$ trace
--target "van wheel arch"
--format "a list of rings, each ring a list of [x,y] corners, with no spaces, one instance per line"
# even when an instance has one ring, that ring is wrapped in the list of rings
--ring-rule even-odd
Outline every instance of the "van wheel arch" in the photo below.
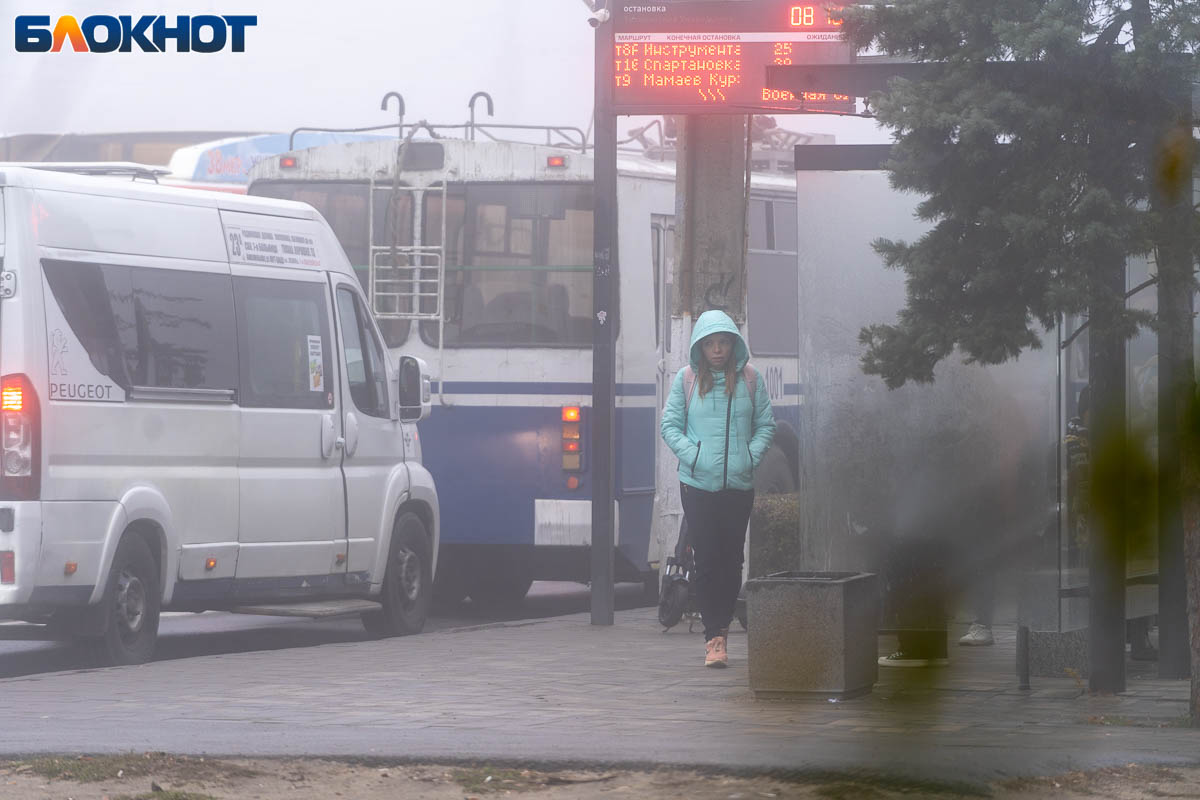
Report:
[[[146,544],[155,561],[159,576],[159,592],[164,591],[167,583],[166,535],[162,528],[157,522],[147,519],[141,519],[133,522],[126,526],[121,538],[123,539],[128,536],[135,536],[142,539]]]
[[[433,540],[434,536],[434,516],[432,510],[427,503],[417,500],[410,500],[400,505],[395,514],[393,520],[394,524],[404,513],[409,512],[416,514],[424,526],[431,550],[432,551]]]

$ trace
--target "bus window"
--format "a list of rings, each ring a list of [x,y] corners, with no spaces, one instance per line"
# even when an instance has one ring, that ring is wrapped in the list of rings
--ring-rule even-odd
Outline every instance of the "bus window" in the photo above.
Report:
[[[592,186],[576,184],[470,184],[448,187],[445,214],[445,345],[453,347],[587,347],[591,345],[593,214]],[[443,221],[442,194],[436,191],[425,192],[422,242],[428,245],[441,243]],[[429,344],[437,345],[437,323],[422,323],[422,335]]]
[[[774,250],[772,217],[771,212],[771,205],[769,201],[753,199],[749,202],[748,215],[748,247],[753,250]]]
[[[407,246],[412,244],[412,195],[408,192],[376,191],[373,206],[374,220],[368,220],[368,184],[355,182],[317,181],[257,181],[250,187],[249,194],[304,202],[314,207],[330,225],[365,291],[369,293],[369,248],[372,233],[376,244]],[[410,324],[409,320],[379,319],[379,326],[389,347],[400,347],[407,339]]]
[[[304,202],[314,207],[330,225],[349,260],[356,270],[365,269],[368,263],[368,220],[367,215],[368,185],[364,183],[297,181],[257,181],[250,187],[249,194]]]
[[[798,297],[796,204],[778,200],[751,199],[749,212],[750,238],[747,256],[748,286],[748,314],[754,355],[795,356],[799,351],[799,322],[796,312]]]

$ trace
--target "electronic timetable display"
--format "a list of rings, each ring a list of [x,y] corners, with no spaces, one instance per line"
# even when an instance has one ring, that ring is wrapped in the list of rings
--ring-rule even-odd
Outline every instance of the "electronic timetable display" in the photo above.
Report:
[[[662,0],[656,2],[613,1],[613,107],[616,114],[797,112],[810,111],[854,113],[856,101],[852,97],[812,91],[799,97],[788,91],[764,87],[767,65],[850,63],[852,47],[842,40],[840,11],[846,0],[832,4],[783,2],[776,0]]]

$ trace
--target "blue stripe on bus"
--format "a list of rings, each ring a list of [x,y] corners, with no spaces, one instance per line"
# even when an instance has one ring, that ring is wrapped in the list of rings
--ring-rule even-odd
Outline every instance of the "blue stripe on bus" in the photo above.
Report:
[[[561,418],[557,407],[434,406],[431,416],[419,424],[423,460],[438,485],[443,544],[534,544],[534,499],[591,500],[590,420],[584,415],[582,472],[568,473],[562,470]],[[655,485],[655,408],[617,408],[615,418],[617,491],[620,502],[620,549],[639,569],[644,569],[649,542],[653,495],[646,491]],[[581,487],[573,491],[566,488],[567,476],[578,475]]]
[[[592,384],[588,382],[540,382],[492,381],[446,381],[445,392],[451,394],[467,394],[578,395],[592,395]],[[617,394],[623,396],[655,396],[656,388],[654,384],[623,383],[617,385]],[[435,381],[430,384],[433,392],[439,391],[439,383]]]

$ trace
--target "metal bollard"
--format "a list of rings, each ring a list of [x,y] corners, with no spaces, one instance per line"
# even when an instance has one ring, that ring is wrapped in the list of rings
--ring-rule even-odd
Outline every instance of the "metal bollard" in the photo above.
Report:
[[[1016,664],[1018,681],[1020,690],[1030,690],[1030,665],[1029,642],[1029,628],[1025,626],[1018,626],[1017,632],[1016,655]]]

